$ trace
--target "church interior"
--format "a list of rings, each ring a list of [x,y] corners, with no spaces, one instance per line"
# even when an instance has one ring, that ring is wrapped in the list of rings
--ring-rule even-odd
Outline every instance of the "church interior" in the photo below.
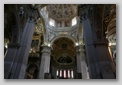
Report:
[[[116,79],[116,4],[4,4],[4,79]]]

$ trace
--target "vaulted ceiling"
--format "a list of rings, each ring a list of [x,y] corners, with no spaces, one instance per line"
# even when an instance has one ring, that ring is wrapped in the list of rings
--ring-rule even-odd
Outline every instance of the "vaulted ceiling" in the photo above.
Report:
[[[50,17],[56,20],[61,20],[66,19],[64,20],[68,19],[67,20],[71,19],[75,16],[77,15],[77,5],[69,4],[52,4],[47,6],[47,10],[49,14],[49,18]]]

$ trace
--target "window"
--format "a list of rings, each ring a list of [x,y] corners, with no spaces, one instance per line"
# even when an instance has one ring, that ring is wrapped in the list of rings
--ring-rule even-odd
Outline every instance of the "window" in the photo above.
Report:
[[[72,19],[72,26],[76,25],[77,24],[76,17]]]
[[[66,78],[66,70],[64,70],[64,78]]]
[[[62,70],[60,70],[60,77],[62,77]]]
[[[68,70],[68,78],[70,78],[70,70]]]
[[[50,19],[49,23],[51,26],[55,26],[55,21],[52,19]]]
[[[73,69],[71,72],[71,78],[75,77],[73,75]]]
[[[74,78],[74,76],[73,69],[57,69],[56,74],[57,78],[62,79],[69,79]]]
[[[58,73],[59,73],[57,69],[57,73],[56,73],[58,77]]]

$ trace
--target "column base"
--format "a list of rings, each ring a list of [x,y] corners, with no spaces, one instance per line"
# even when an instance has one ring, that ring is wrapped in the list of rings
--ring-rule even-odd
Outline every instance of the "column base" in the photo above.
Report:
[[[44,79],[51,79],[51,74],[49,73],[45,73],[44,75]]]
[[[77,73],[76,72],[75,79],[82,79],[82,73]]]

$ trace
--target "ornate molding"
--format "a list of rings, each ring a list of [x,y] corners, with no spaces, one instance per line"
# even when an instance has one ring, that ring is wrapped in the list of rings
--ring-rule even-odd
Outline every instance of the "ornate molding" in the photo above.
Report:
[[[56,20],[60,20],[64,19],[65,20],[69,20],[73,18],[73,17],[77,15],[77,5],[67,4],[55,4],[57,5],[52,4],[54,5],[49,5],[47,6],[47,10],[49,14],[50,17]]]

